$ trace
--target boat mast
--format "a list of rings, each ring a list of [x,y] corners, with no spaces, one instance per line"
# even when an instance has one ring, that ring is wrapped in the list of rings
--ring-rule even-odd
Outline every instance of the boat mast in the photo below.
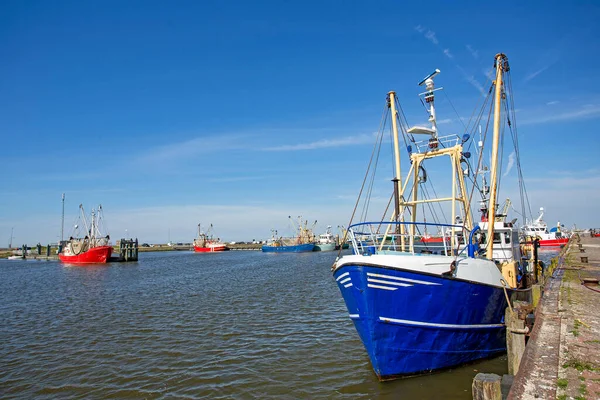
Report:
[[[495,82],[494,118],[493,133],[492,154],[490,178],[491,176],[488,215],[488,227],[486,249],[486,257],[491,260],[493,257],[493,237],[495,220],[497,193],[497,179],[498,157],[500,126],[501,102],[503,91],[503,85],[502,76],[503,72],[508,70],[508,60],[505,54],[499,52],[495,58],[496,77]]]
[[[94,237],[95,239],[96,221],[96,216],[95,211],[92,207],[91,216],[91,228],[89,232],[89,235],[90,243]]]
[[[393,180],[394,184],[395,206],[395,218],[397,222],[400,217],[400,203],[398,183],[401,181],[400,153],[399,148],[399,142],[397,122],[397,112],[395,104],[395,92],[391,90],[388,94],[389,104],[391,111],[391,115],[393,134],[394,145],[395,165],[395,176]]]
[[[62,209],[61,228],[61,243],[64,239],[64,209],[65,197],[65,193],[63,193],[62,196]]]

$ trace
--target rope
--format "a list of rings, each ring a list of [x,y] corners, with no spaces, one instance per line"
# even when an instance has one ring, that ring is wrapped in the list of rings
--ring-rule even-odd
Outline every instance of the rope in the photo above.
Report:
[[[332,267],[332,271],[335,267],[335,265],[341,254],[343,246],[347,239],[348,231],[353,220],[359,204],[369,173],[372,164],[375,157],[376,151],[380,145],[380,141],[375,144],[369,163],[360,191],[352,213],[348,227],[349,228],[345,230],[343,239],[335,261]],[[382,118],[380,124],[380,130],[381,132],[384,125],[386,120],[385,116],[387,113],[387,107],[385,107],[382,114]]]
[[[511,305],[511,304],[507,291],[507,287],[508,283],[503,279],[500,279],[500,282],[503,288],[506,300],[507,300],[508,307],[512,315],[513,314],[514,316],[514,311]]]

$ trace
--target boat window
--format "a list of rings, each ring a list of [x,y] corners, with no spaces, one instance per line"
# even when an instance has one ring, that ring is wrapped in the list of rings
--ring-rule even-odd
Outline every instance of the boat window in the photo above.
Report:
[[[499,232],[494,232],[493,241],[493,243],[499,244],[503,243],[501,241],[501,237]],[[481,242],[480,242],[482,245],[487,243],[486,235],[484,232],[481,236]]]
[[[505,238],[504,243],[506,244],[510,244],[511,240],[510,239],[510,235],[506,234],[504,234],[504,240]]]

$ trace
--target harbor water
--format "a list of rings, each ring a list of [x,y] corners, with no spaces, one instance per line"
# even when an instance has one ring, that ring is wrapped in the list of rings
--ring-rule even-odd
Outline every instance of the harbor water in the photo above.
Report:
[[[381,383],[377,379],[329,270],[338,252],[323,252],[288,254],[266,254],[254,251],[235,251],[200,254],[185,251],[140,253],[139,262],[86,266],[71,266],[49,261],[0,260],[0,398],[52,399],[57,398],[130,398],[134,399],[185,398],[293,398],[470,399],[472,378],[479,372],[506,374],[506,358],[502,356],[436,374]],[[545,253],[543,257],[547,260],[555,253]]]

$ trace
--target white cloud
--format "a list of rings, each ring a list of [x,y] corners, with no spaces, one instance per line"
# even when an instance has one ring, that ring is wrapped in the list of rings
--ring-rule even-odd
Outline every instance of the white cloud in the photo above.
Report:
[[[185,141],[170,143],[149,149],[137,156],[137,161],[151,163],[153,164],[168,161],[195,157],[201,154],[212,153],[248,147],[241,141],[249,136],[247,135],[223,135],[219,136],[208,136],[198,137]]]
[[[600,117],[600,104],[592,104],[584,106],[577,110],[566,111],[561,113],[554,112],[550,114],[541,115],[532,118],[519,121],[521,125],[526,125],[541,124],[551,122],[575,120],[595,118]],[[533,113],[529,113],[530,116]]]
[[[508,164],[507,164],[505,172],[504,171],[503,177],[506,177],[510,172],[514,165],[515,161],[515,157],[516,155],[514,151],[509,155],[508,160]]]
[[[478,59],[479,57],[478,51],[473,49],[471,45],[467,44],[466,47],[467,49],[470,53],[475,59]]]
[[[439,42],[434,31],[428,30],[424,35],[428,40],[437,45]]]
[[[540,74],[545,71],[549,68],[549,65],[547,65],[532,73],[528,75],[524,78],[524,82],[527,82],[531,80]]]
[[[555,105],[561,102],[554,100],[556,101],[551,101],[546,103],[546,105]]]
[[[369,143],[373,143],[376,134],[370,135],[366,134],[345,137],[344,138],[332,139],[324,139],[314,142],[288,145],[284,145],[264,148],[261,150],[270,151],[287,151],[310,150],[325,148],[349,146],[364,144]]]
[[[450,59],[453,59],[454,57],[451,53],[449,49],[444,49],[443,51],[444,55]]]

